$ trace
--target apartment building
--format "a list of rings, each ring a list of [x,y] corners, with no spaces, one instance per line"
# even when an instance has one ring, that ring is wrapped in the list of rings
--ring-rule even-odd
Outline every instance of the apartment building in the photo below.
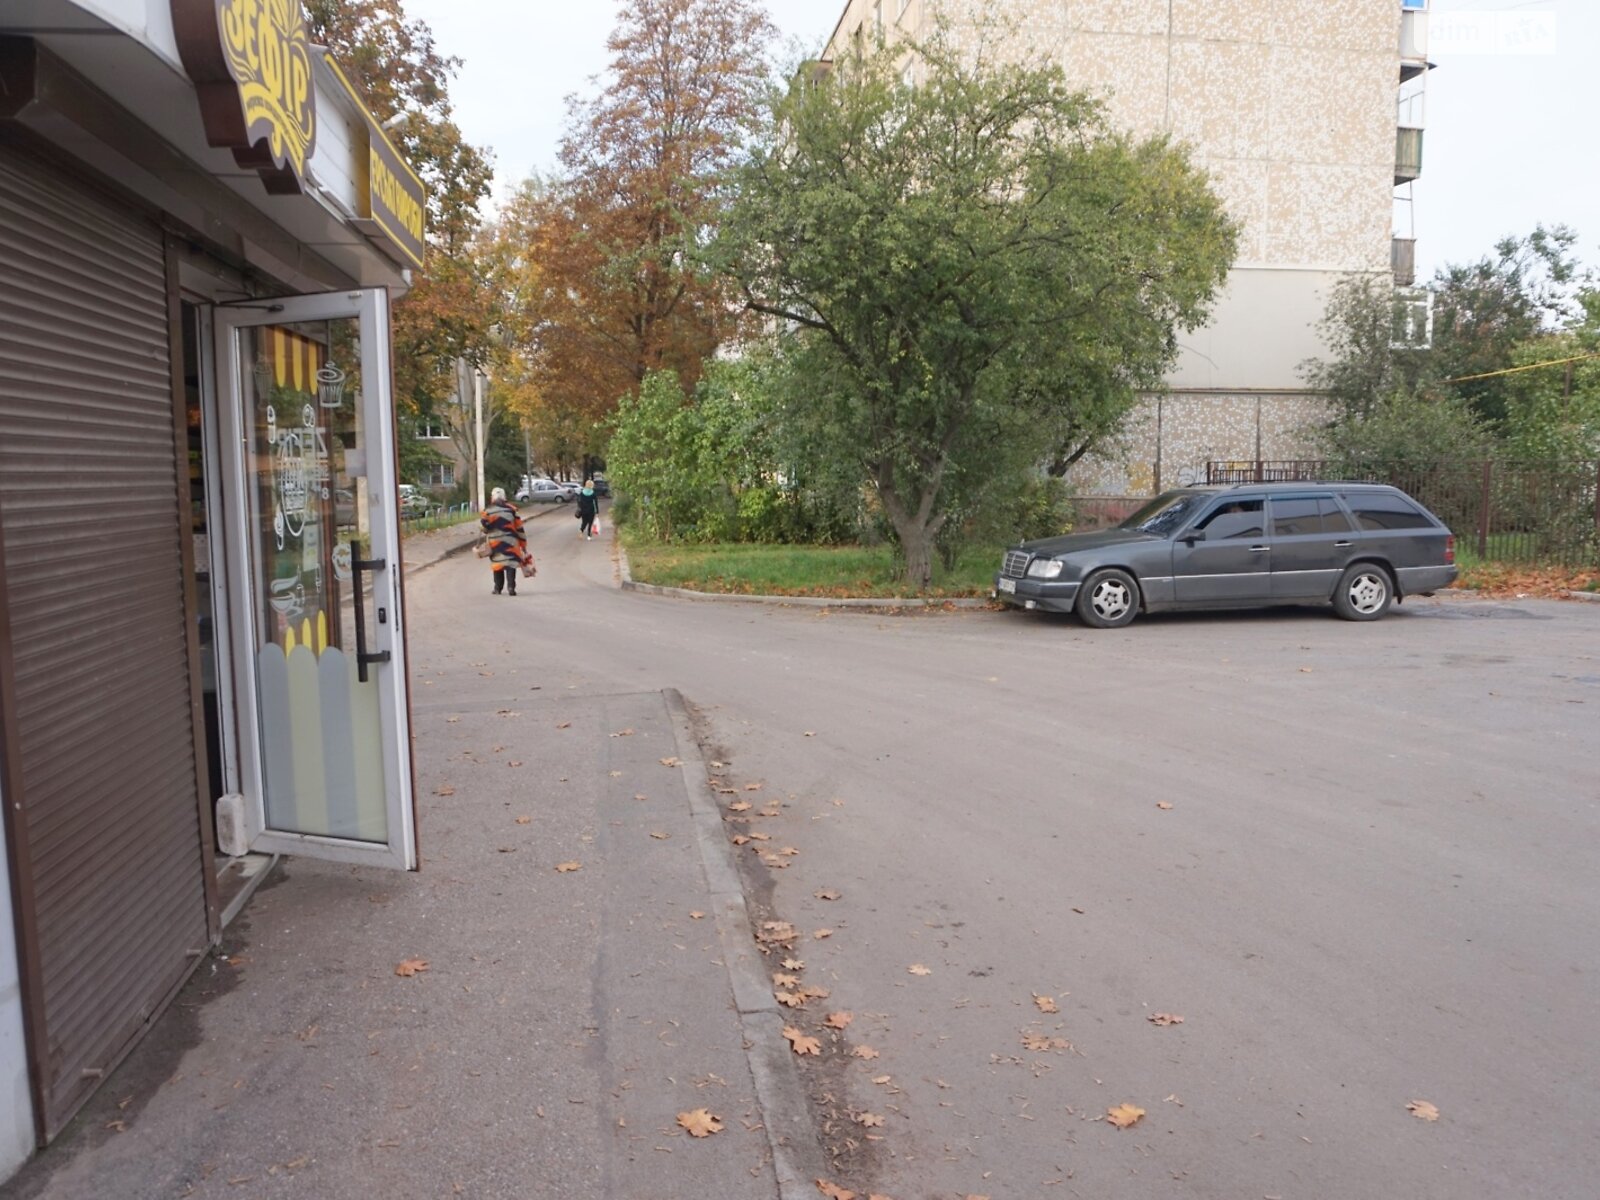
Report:
[[[1011,60],[1046,59],[1062,67],[1071,83],[1103,98],[1112,123],[1141,136],[1166,133],[1188,145],[1242,229],[1238,258],[1208,324],[1185,335],[1165,393],[1146,398],[1130,423],[1125,441],[1108,461],[1080,464],[1074,481],[1081,492],[1132,496],[1204,477],[1206,461],[1297,457],[1309,450],[1307,431],[1325,416],[1324,401],[1305,387],[1299,365],[1325,352],[1316,328],[1333,285],[1346,276],[1389,277],[1408,287],[1412,239],[1393,237],[1397,194],[1420,175],[1428,0],[987,0],[849,0],[829,42],[829,59],[874,43],[926,39],[941,19],[966,46]]]

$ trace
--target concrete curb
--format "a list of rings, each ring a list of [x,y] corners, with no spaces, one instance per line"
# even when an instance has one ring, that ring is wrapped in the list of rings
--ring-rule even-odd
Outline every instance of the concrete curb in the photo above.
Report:
[[[711,593],[635,582],[625,568],[621,584],[621,589],[652,595],[701,601],[762,604],[781,606],[815,608],[853,608],[873,610],[900,609],[979,609],[988,607],[992,601],[978,598],[952,598],[943,600],[910,598],[838,598]]]
[[[746,1052],[771,1152],[781,1200],[816,1200],[812,1180],[826,1175],[826,1157],[816,1135],[804,1086],[782,1033],[784,1019],[772,993],[764,962],[754,948],[750,921],[733,847],[729,842],[685,702],[675,688],[662,692],[670,714],[706,878],[714,908],[719,941],[744,1034]]]
[[[1568,590],[1565,595],[1570,599],[1587,602],[1600,602],[1600,592],[1590,592],[1584,591]]]

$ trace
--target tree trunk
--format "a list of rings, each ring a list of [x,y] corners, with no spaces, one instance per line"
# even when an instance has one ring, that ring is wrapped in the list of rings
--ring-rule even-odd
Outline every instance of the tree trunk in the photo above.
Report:
[[[932,557],[934,537],[926,527],[914,529],[896,527],[905,559],[905,579],[920,591],[925,591],[931,585]]]

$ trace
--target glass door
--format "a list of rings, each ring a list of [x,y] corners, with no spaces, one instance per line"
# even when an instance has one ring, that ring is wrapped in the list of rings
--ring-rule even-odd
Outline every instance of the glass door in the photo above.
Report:
[[[215,323],[229,524],[229,567],[239,710],[241,779],[252,849],[415,869],[416,849],[401,599],[387,295],[379,289],[219,305]]]

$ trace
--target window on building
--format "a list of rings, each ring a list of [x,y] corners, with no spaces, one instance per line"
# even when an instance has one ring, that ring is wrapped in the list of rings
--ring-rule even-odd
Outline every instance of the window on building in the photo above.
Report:
[[[453,487],[456,481],[455,464],[450,462],[439,462],[431,465],[428,469],[424,480],[425,486],[436,488],[444,488]]]
[[[416,435],[418,439],[441,439],[447,436],[441,419],[435,416],[420,418]]]

